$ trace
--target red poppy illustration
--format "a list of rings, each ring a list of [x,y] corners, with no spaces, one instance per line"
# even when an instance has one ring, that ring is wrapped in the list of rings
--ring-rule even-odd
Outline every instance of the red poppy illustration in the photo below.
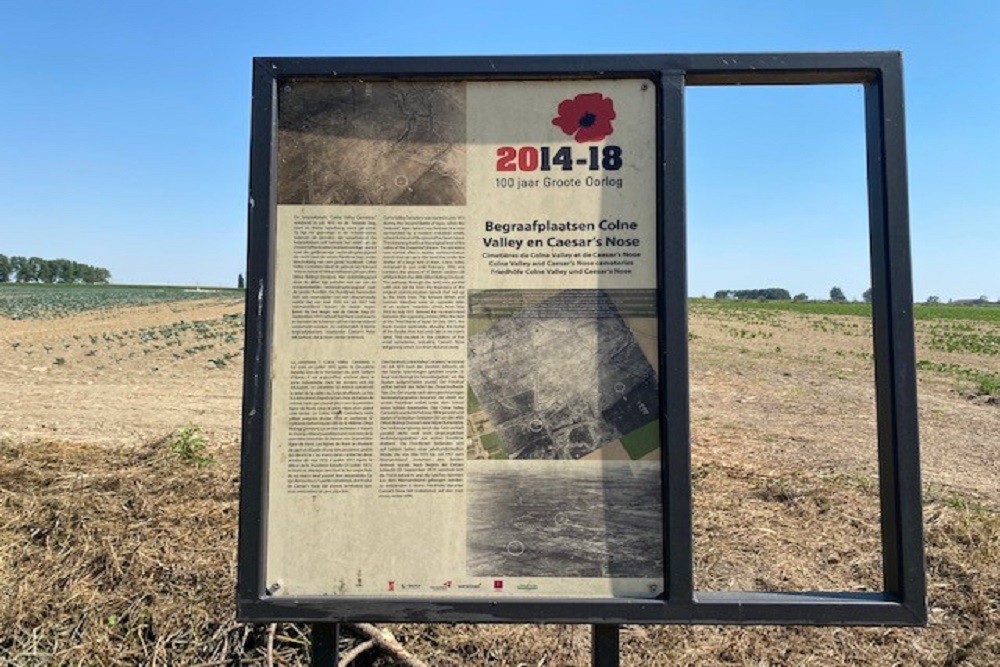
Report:
[[[561,102],[558,107],[558,116],[552,120],[553,124],[559,127],[565,133],[574,137],[577,143],[600,141],[613,132],[612,122],[616,117],[612,99],[605,97],[599,93],[585,93]]]

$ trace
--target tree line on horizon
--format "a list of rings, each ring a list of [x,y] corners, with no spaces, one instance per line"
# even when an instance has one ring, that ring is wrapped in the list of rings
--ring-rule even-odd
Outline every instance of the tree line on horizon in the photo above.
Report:
[[[792,296],[788,290],[780,288],[765,288],[763,289],[723,290],[716,291],[713,299],[720,300],[792,300]]]
[[[29,258],[18,256],[8,257],[0,253],[0,283],[8,282],[27,283],[96,284],[109,282],[111,275],[108,269],[89,265],[62,258],[49,260],[36,257]]]
[[[763,289],[726,290],[718,290],[714,295],[714,300],[761,301],[795,301],[800,302],[809,301],[808,295],[804,293],[795,294],[794,298],[788,290],[781,288],[765,288]],[[848,300],[840,287],[834,286],[830,291],[830,302],[842,303]],[[866,303],[870,303],[872,294],[871,287],[863,293],[863,298]]]
[[[795,294],[794,298],[788,290],[781,288],[763,288],[765,289],[717,290],[714,295],[714,300],[761,301],[793,301],[800,302],[809,301],[808,295],[804,293]],[[849,301],[840,287],[834,285],[829,294],[829,301],[837,303],[844,303]],[[863,298],[866,303],[871,303],[872,291],[870,287],[863,293]]]
[[[791,296],[789,291],[781,288],[766,288],[764,289],[722,290],[715,291],[713,298],[718,301],[789,301],[801,302],[810,301],[808,295],[801,293]],[[1000,299],[994,304],[990,302],[987,296],[983,295],[976,299],[949,300],[947,304],[964,305],[1000,305]],[[829,301],[835,303],[847,303],[848,299],[840,287],[834,285],[829,292]],[[873,292],[872,288],[868,288],[863,292],[862,297],[864,303],[871,303]],[[940,297],[932,295],[924,302],[928,305],[942,304]]]

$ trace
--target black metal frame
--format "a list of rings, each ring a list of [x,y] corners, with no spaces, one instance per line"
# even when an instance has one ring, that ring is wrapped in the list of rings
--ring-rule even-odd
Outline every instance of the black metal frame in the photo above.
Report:
[[[918,441],[901,54],[894,52],[853,53],[733,54],[367,58],[263,58],[254,60],[245,365],[238,582],[238,617],[249,622],[541,622],[610,625],[625,623],[873,625],[919,625],[927,622]],[[657,88],[660,114],[658,196],[661,402],[665,591],[658,599],[614,599],[313,597],[291,598],[269,596],[263,576],[267,480],[267,382],[272,285],[271,250],[276,197],[275,168],[277,89],[284,81],[308,79],[519,80],[523,79],[648,78]],[[884,591],[879,593],[819,592],[786,593],[698,592],[693,587],[692,524],[685,222],[684,93],[686,86],[751,84],[863,84],[865,95],[870,240]]]

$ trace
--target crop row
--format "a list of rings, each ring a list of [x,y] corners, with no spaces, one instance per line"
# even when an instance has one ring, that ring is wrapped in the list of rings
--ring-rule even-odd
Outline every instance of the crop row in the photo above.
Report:
[[[939,351],[991,355],[1000,355],[1000,330],[977,330],[971,327],[960,325],[940,325],[932,328],[928,347]]]
[[[971,383],[974,393],[983,396],[1000,397],[1000,374],[983,371],[952,363],[945,363],[926,360],[921,360],[916,363],[918,369],[945,374]]]
[[[87,335],[75,334],[60,341],[34,342],[30,340],[9,340],[10,351],[40,362],[50,362],[56,366],[71,366],[84,358],[91,358],[87,365],[101,371],[107,362],[118,364],[129,359],[146,357],[165,361],[189,358],[211,351],[215,357],[206,360],[216,368],[222,367],[240,355],[242,346],[243,320],[242,313],[233,313],[211,320],[180,321],[169,325],[113,331]]]

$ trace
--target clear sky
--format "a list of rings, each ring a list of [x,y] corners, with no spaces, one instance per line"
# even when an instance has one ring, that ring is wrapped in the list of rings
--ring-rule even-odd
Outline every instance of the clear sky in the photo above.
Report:
[[[108,268],[117,283],[234,285],[245,264],[251,61],[253,56],[416,55],[574,53],[900,50],[904,52],[915,297],[1000,299],[1000,48],[1000,2],[993,0],[734,1],[560,2],[510,0],[449,2],[282,2],[175,0],[167,2],[44,0],[0,0],[0,254],[72,259]],[[868,285],[862,93],[858,86],[776,88],[694,88],[688,90],[687,111],[690,294],[710,294],[719,289],[779,287],[825,299],[834,284],[856,299]]]

